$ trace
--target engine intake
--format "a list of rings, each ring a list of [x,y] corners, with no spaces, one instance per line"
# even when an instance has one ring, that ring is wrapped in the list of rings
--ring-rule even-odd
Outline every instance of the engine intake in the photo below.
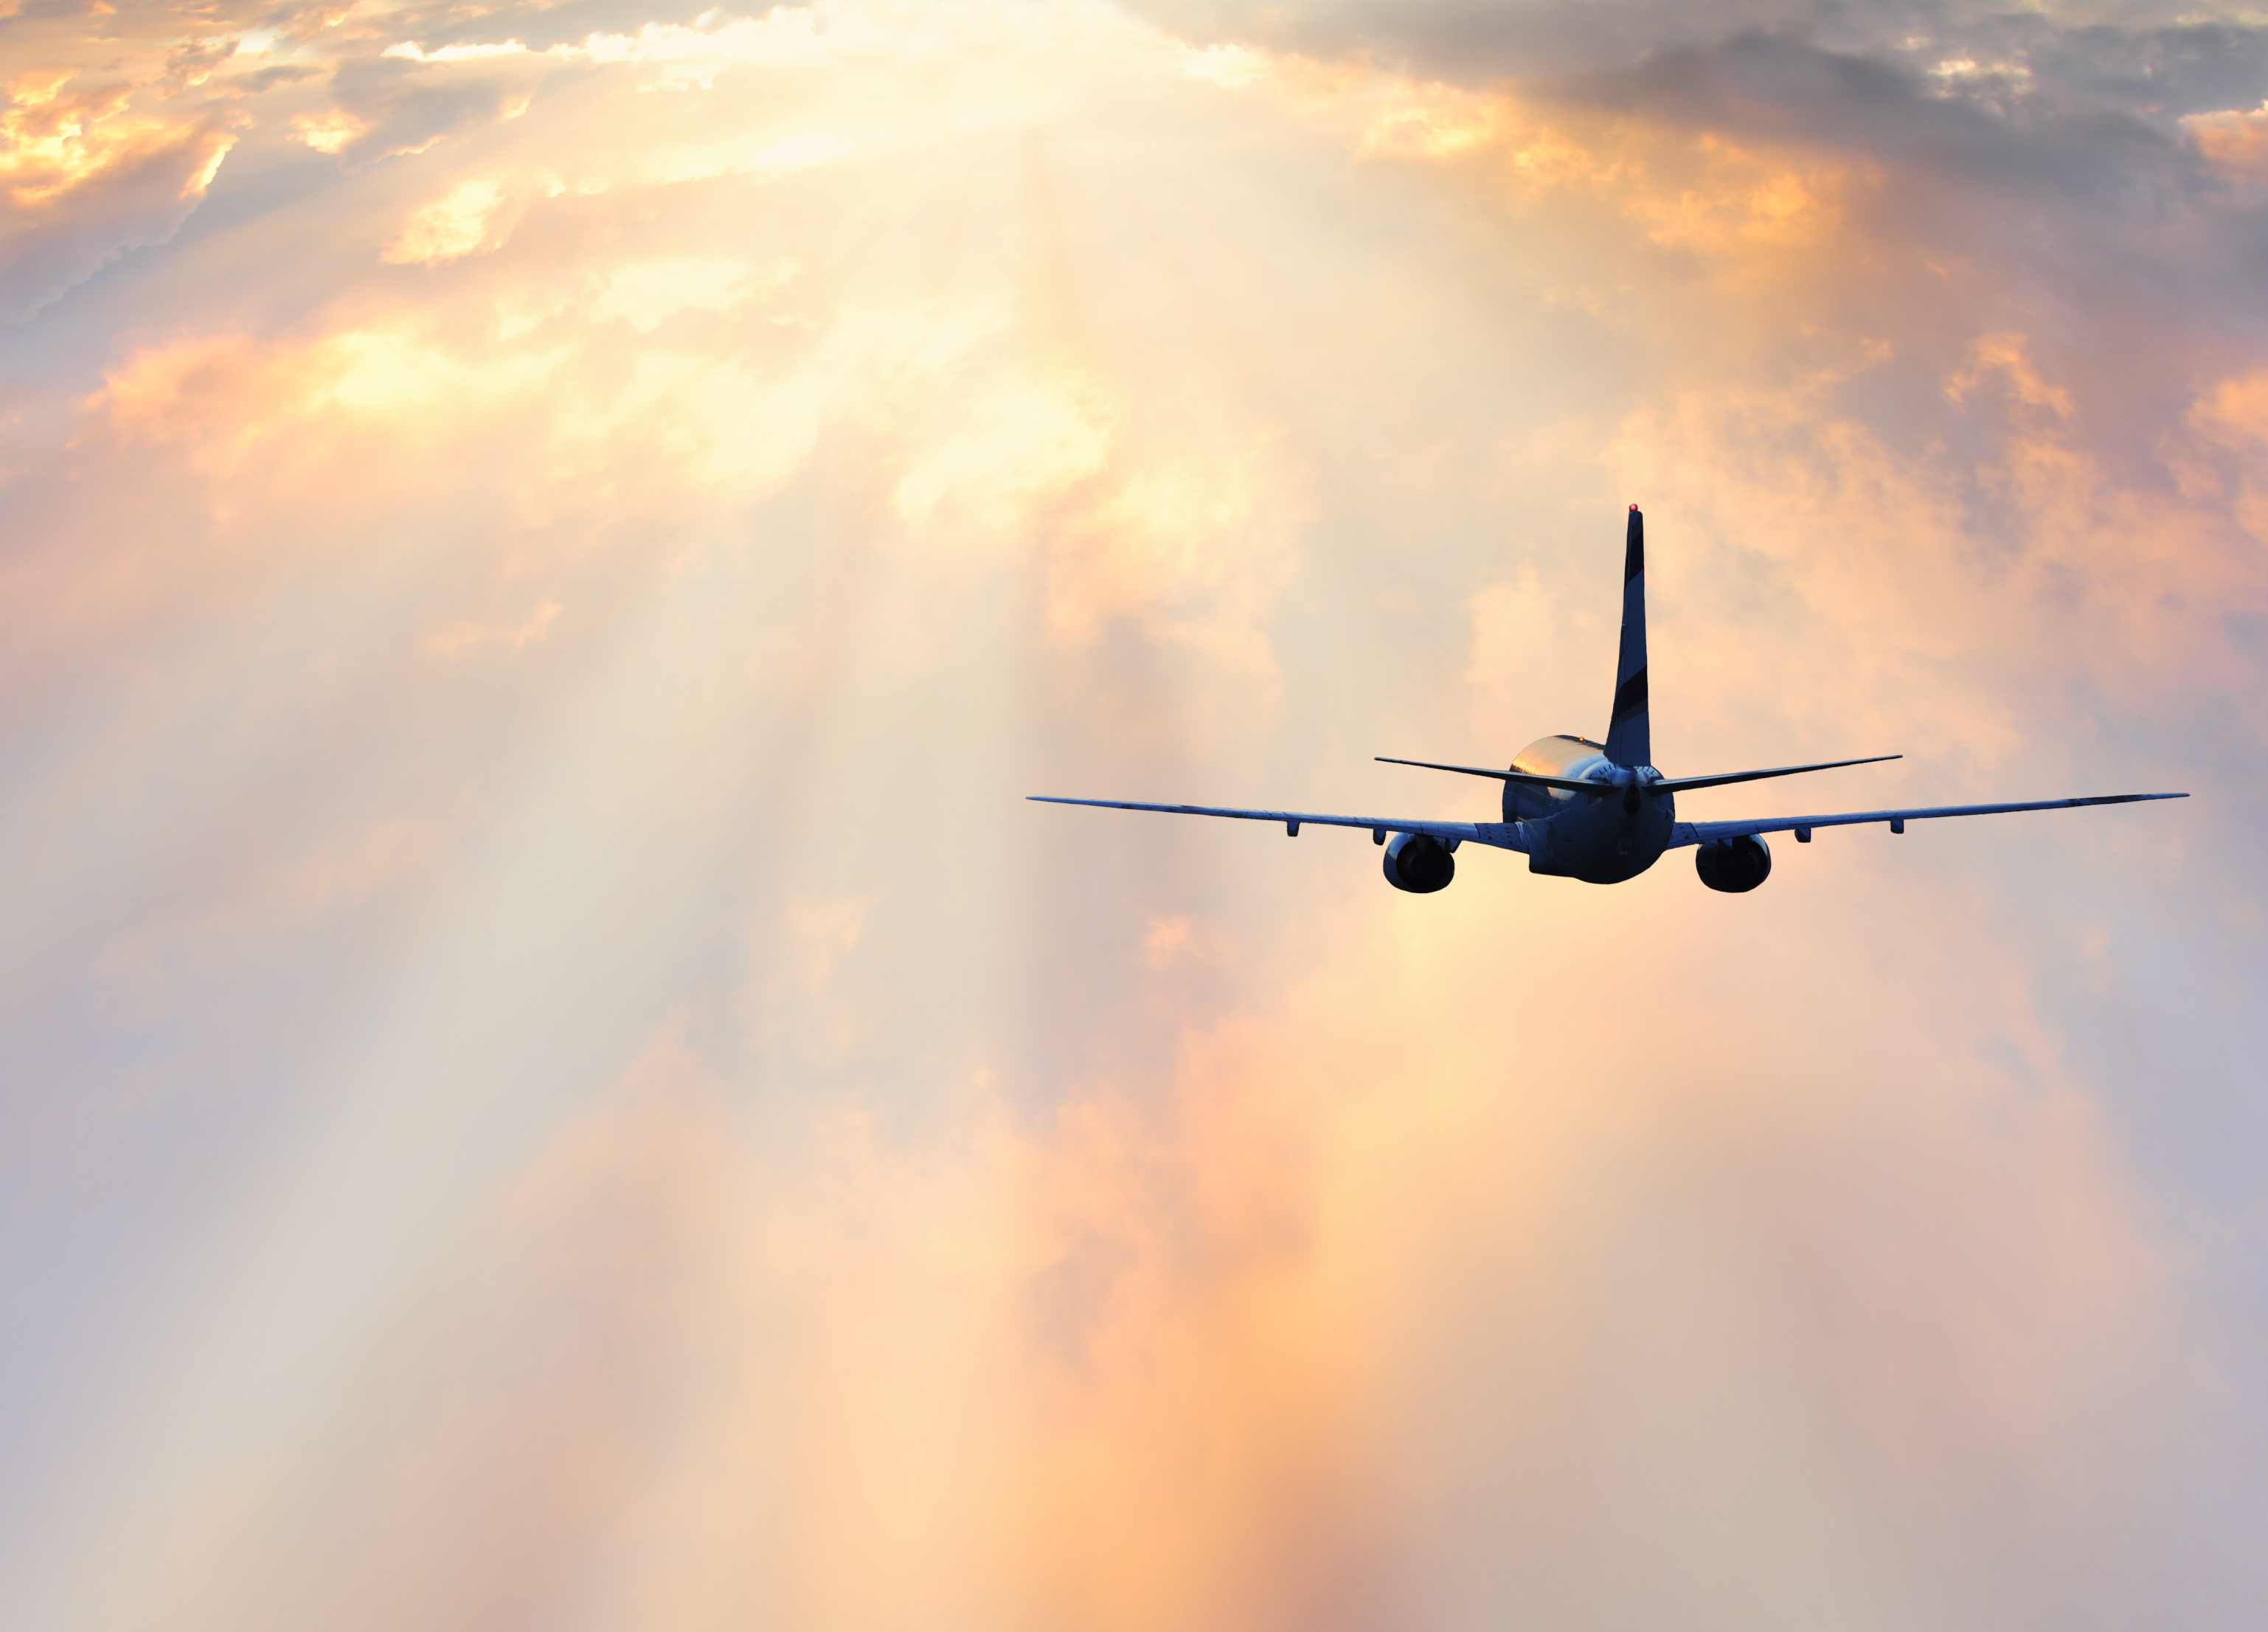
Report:
[[[1759,836],[1749,835],[1727,841],[1702,844],[1696,849],[1696,869],[1702,882],[1712,890],[1727,893],[1744,893],[1757,887],[1770,874],[1772,861],[1767,842]]]
[[[1386,878],[1396,889],[1410,893],[1426,893],[1446,889],[1454,876],[1454,859],[1447,846],[1429,834],[1404,833],[1394,835],[1386,845],[1382,865]]]

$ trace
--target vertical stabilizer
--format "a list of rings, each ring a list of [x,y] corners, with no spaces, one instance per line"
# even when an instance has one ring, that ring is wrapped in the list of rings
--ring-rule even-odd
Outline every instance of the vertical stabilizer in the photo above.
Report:
[[[1617,766],[1634,767],[1651,764],[1645,599],[1643,519],[1638,507],[1632,504],[1629,511],[1621,632],[1616,689],[1604,750],[1606,757]]]

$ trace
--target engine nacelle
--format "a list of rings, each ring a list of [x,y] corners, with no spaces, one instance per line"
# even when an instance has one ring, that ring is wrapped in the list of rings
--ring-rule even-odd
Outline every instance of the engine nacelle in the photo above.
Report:
[[[1769,847],[1762,836],[1748,835],[1723,842],[1700,844],[1696,849],[1696,869],[1702,882],[1712,890],[1727,893],[1744,893],[1758,886],[1769,875],[1772,865]]]
[[[1403,833],[1393,835],[1385,847],[1382,869],[1388,882],[1401,891],[1421,893],[1434,893],[1447,887],[1454,878],[1454,861],[1447,845],[1428,834]]]

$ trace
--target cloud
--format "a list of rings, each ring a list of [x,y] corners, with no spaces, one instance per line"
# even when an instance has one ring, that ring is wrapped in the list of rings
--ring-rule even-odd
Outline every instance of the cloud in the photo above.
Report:
[[[2043,202],[2129,210],[2174,202],[2205,180],[2192,151],[2138,115],[2113,107],[2026,109],[2013,120],[1972,95],[1948,94],[1970,70],[1935,76],[1938,90],[1901,66],[1769,35],[1742,34],[1713,47],[1660,55],[1623,72],[1570,86],[1619,111],[1768,140],[1790,140],[1848,151],[1927,174]]]
[[[728,259],[686,259],[633,264],[614,271],[594,311],[600,318],[620,318],[645,334],[680,312],[726,311],[754,293],[758,283],[746,265]],[[795,269],[790,262],[763,282],[776,288],[792,279]]]
[[[512,72],[519,53],[477,54],[439,57],[430,69],[424,60],[385,56],[351,59],[339,65],[328,84],[335,111],[316,115],[308,129],[350,169],[394,156],[421,153],[445,140],[524,114],[534,93],[527,74]]]
[[[1299,1140],[1233,1037],[1193,1055],[1181,1105],[1163,1116],[1130,1101],[1074,1108],[1051,1131],[1024,1130],[982,1087],[962,1093],[952,1125],[918,1155],[899,1150],[854,1106],[782,1115],[751,1106],[673,1026],[657,1035],[602,1103],[560,1130],[475,1224],[464,1256],[404,1308],[362,1398],[231,1512],[216,1511],[163,1591],[177,1625],[476,1625],[603,1598],[618,1615],[719,1625],[769,1608],[807,1624],[1031,1614],[1128,1628],[1242,1610],[1249,1625],[1309,1624],[1322,1605],[1351,1625],[1378,1624],[1380,1583],[1365,1579],[1352,1446],[1336,1447],[1328,1309],[1308,1280]],[[847,917],[814,909],[799,930],[838,949]]]
[[[0,236],[0,320],[19,323],[122,253],[167,241],[202,200],[236,138],[217,117],[156,117],[134,111],[134,85],[73,85],[78,75],[34,72],[18,74],[9,85],[9,107],[0,118],[0,173],[13,207]]]
[[[2257,112],[2192,115],[2183,120],[2209,162],[2231,180],[2257,183],[2268,175],[2268,116]]]
[[[2228,118],[2246,116],[2268,99],[2268,34],[2252,25],[2143,11],[2110,24],[1955,6],[1684,8],[1671,20],[1638,5],[1558,10],[1436,4],[1345,5],[1257,13],[1182,5],[1148,11],[1198,39],[1254,40],[1321,55],[1359,52],[1472,92],[1498,88],[1542,106],[1574,102],[1656,127],[1832,154],[1874,167],[1888,235],[2003,264],[2029,261],[2041,280],[2092,283],[2104,299],[2240,324],[2245,289],[2257,276],[2257,200],[2229,197],[2209,152],[2234,153]]]
[[[15,207],[0,235],[0,321],[22,322],[124,254],[167,244],[203,200],[225,159],[275,102],[288,103],[328,74],[325,54],[308,44],[322,35],[320,21],[295,16],[264,29],[253,8],[209,7],[192,23],[157,11],[78,13],[72,9],[26,12],[11,22],[11,66],[0,118],[0,179]]]
[[[416,211],[380,258],[390,263],[439,264],[478,251],[489,239],[493,220],[505,199],[494,182],[470,181],[459,186],[446,196]]]
[[[2268,71],[2268,37],[2252,22],[2194,15],[2167,5],[2130,6],[2106,20],[1967,4],[1885,3],[1829,6],[1801,0],[1770,4],[1697,4],[1669,15],[1641,4],[1609,4],[1572,11],[1459,3],[1350,3],[1261,12],[1197,0],[1151,0],[1141,11],[1189,36],[1339,58],[1363,51],[1414,76],[1469,85],[1514,82],[1531,89],[1565,77],[1617,73],[1658,60],[1703,55],[1730,41],[1761,39],[1807,46],[1837,58],[1894,68],[1948,100],[1974,102],[2003,112],[2088,105],[2170,119],[2202,110],[2248,107],[2260,98]]]
[[[48,22],[45,74],[130,55],[122,113],[234,138],[195,225],[33,320],[6,402],[0,562],[0,1146],[13,1153],[4,1381],[0,1621],[110,1626],[1190,1627],[2230,1624],[2259,1619],[2258,982],[2264,386],[2249,261],[2257,207],[2240,24],[2079,26],[1965,11],[1310,7],[1279,12],[844,4],[701,17],[577,5]],[[1660,753],[1690,772],[1904,749],[1895,765],[1689,797],[1685,816],[2186,786],[2188,803],[1819,836],[1751,897],[1709,894],[1680,852],[1629,886],[1593,891],[1468,849],[1445,895],[1396,895],[1358,834],[1027,805],[1026,791],[1469,817],[1491,793],[1367,756],[1487,762],[1604,711],[1624,505],[1647,507]]]
[[[429,636],[427,643],[429,649],[446,658],[484,646],[495,645],[516,651],[534,642],[542,639],[563,608],[556,600],[546,599],[531,611],[525,621],[512,629],[493,629],[470,623],[459,623]]]
[[[1915,1613],[1978,1586],[1958,1543],[2114,1467],[2146,1480],[2152,1453],[2095,1437],[2102,1414],[2140,1412],[2183,1432],[2150,1338],[2167,1268],[2138,1237],[2103,1136],[2035,1029],[2018,1039],[2046,1081],[2023,1089],[1963,1053],[2006,1017],[2010,993],[1979,994],[1863,1069],[1837,1070],[1806,1042],[1683,1059],[1676,1083],[1571,1099],[1550,1087],[1586,1070],[1581,1037],[1530,1051],[1519,1081],[1489,1077],[1462,1048],[1412,1052],[1409,1028],[1444,1022],[1489,990],[1483,915],[1431,927],[1414,962],[1389,945],[1293,982],[1268,1012],[1187,1030],[1164,1082],[1100,1082],[1034,1120],[979,1078],[948,1090],[910,1143],[880,1101],[752,1097],[669,1024],[595,1106],[563,1123],[468,1227],[451,1261],[398,1308],[364,1382],[159,1588],[172,1625],[489,1624],[499,1614],[576,1605],[630,1624],[722,1625],[765,1609],[814,1626],[1032,1616],[1099,1626],[1466,1623],[1546,1610],[1608,1625],[1714,1601],[1777,1626],[1849,1602],[1854,1579]],[[786,1011],[841,995],[868,918],[862,902],[800,906],[791,935],[813,956],[764,1000]],[[2065,1521],[2110,1544],[2137,1511],[2117,1496]],[[2054,1571],[2018,1589],[2025,1613],[2080,1612]],[[1724,992],[1712,980],[1656,1013],[1682,1031]],[[1658,1562],[1635,1577],[1602,1558],[1638,1539]],[[1878,1576],[1895,1556],[1929,1562],[1886,1589]],[[854,1024],[827,1048],[871,1050],[874,1032]],[[1804,1570],[1763,1568],[1800,1542]],[[1351,933],[1334,907],[1311,927]]]

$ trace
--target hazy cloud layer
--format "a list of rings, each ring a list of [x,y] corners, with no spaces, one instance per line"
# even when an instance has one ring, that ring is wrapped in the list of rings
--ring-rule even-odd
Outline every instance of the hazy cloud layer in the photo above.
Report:
[[[843,4],[749,13],[591,6],[22,13],[6,20],[7,369],[0,412],[0,1622],[129,1628],[670,1628],[2253,1627],[2268,1606],[2261,1021],[2268,880],[2250,830],[2267,724],[2268,361],[2256,295],[2267,162],[2257,29],[2127,11]],[[1690,798],[1690,815],[2187,787],[2188,804],[1820,835],[1749,897],[1710,895],[1681,856],[1610,892],[1467,852],[1447,894],[1396,896],[1361,838],[1035,807],[1027,791],[1480,816],[1489,792],[1369,761],[1381,752],[1484,763],[1604,710],[1624,505],[1648,511],[1658,754],[1673,773],[1904,750],[1892,766]]]
[[[2268,34],[2242,13],[2218,18],[2175,6],[2146,4],[2066,5],[2018,9],[1938,4],[1708,3],[1684,6],[1669,14],[1643,4],[1614,3],[1573,7],[1460,0],[1330,0],[1278,8],[1208,4],[1208,0],[1146,0],[1138,9],[1189,34],[1335,56],[1361,54],[1437,78],[1470,85],[1624,71],[1653,60],[1712,52],[1731,42],[1769,38],[1906,71],[1940,98],[2017,112],[2087,105],[2165,118],[2256,104],[2268,89]]]

